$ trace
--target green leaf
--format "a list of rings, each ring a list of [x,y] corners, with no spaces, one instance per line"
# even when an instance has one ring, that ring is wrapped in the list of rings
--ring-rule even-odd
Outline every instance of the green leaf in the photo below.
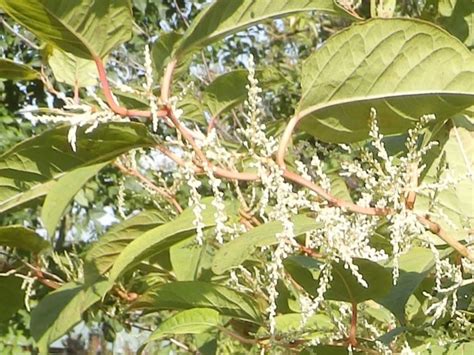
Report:
[[[247,85],[248,85],[248,70],[234,70],[219,76],[205,88],[204,94],[204,98],[212,117],[215,117],[243,102],[247,99],[248,95]],[[271,70],[261,70],[256,72],[257,79],[259,80],[259,86],[262,88],[267,88],[283,81],[281,74]]]
[[[97,83],[97,70],[94,61],[78,57],[72,54],[53,48],[52,53],[48,58],[48,63],[52,70],[57,81],[62,82],[75,87],[81,87],[92,86]]]
[[[323,331],[327,332],[332,331],[335,327],[332,320],[327,315],[321,314],[314,315],[307,320],[305,324],[303,329],[301,328],[302,320],[302,315],[298,313],[290,313],[288,314],[279,315],[275,317],[276,329],[278,333],[286,333],[299,332],[303,331],[306,333],[314,331],[318,331],[319,332]]]
[[[201,261],[206,250],[207,245],[201,245],[197,244],[195,238],[192,237],[174,245],[170,249],[170,259],[177,281],[189,281],[196,280],[200,270]]]
[[[329,13],[335,13],[340,10],[334,5],[333,0],[274,0],[270,2],[259,0],[217,0],[205,10],[201,12],[193,22],[190,28],[186,31],[175,52],[175,56],[180,57],[194,50],[198,50],[203,47],[224,37],[269,19],[282,17],[304,11],[323,11]]]
[[[212,269],[214,273],[221,274],[231,269],[240,265],[251,256],[258,247],[273,245],[277,243],[275,236],[282,231],[282,224],[278,221],[274,221],[259,226],[243,234],[237,238],[223,245],[216,254],[213,260]],[[317,228],[318,226],[312,218],[301,215],[297,215],[292,220],[295,227],[295,235],[298,236]]]
[[[35,70],[29,66],[21,63],[18,63],[8,59],[0,58],[0,78],[12,80],[32,80],[40,78],[40,73]]]
[[[83,313],[103,297],[104,294],[110,289],[111,285],[108,281],[101,281],[89,287],[85,287],[79,284],[71,282],[52,292],[42,299],[38,305],[33,310],[31,316],[30,330],[33,337],[37,342],[42,353],[47,353],[47,346],[65,334],[77,324],[81,321]]]
[[[331,263],[333,278],[330,283],[330,287],[325,294],[325,299],[355,303],[360,303],[364,301],[383,297],[388,293],[392,285],[391,271],[378,264],[365,259],[354,258],[354,263],[359,272],[369,287],[365,287],[360,284],[350,270],[345,267],[343,263]],[[316,296],[319,282],[315,277],[318,273],[320,263],[312,258],[301,256],[293,256],[285,259],[285,268],[296,282],[302,286],[309,294]]]
[[[390,291],[388,294],[381,298],[376,299],[376,301],[392,312],[403,324],[405,321],[405,308],[409,298],[417,289],[434,265],[433,253],[427,249],[418,247],[414,247],[405,254],[400,257],[399,263],[400,275],[396,285],[390,287]]]
[[[91,133],[85,134],[86,127],[79,128],[77,134],[77,153],[73,152],[68,142],[67,137],[69,127],[64,126],[47,131],[38,136],[25,140],[0,156],[0,214],[47,194],[59,178],[68,172],[84,166],[108,161],[132,149],[155,145],[154,139],[143,124],[133,123],[119,124],[119,123],[101,125]]]
[[[382,297],[388,293],[392,284],[391,272],[378,264],[364,259],[354,259],[354,263],[358,268],[360,273],[368,284],[368,288],[361,285],[352,274],[350,270],[346,269],[343,264],[339,263],[333,264],[333,279],[330,284],[330,288],[325,295],[325,298],[328,299],[358,303],[368,300]]]
[[[474,151],[474,123],[470,121],[467,115],[459,115],[451,120],[451,122],[445,127],[449,131],[446,143],[439,149],[433,152],[437,157],[424,178],[422,182],[428,184],[437,182],[437,171],[439,164],[443,164],[444,159],[451,175],[462,180],[455,185],[440,192],[437,197],[436,204],[440,209],[444,215],[448,217],[451,223],[446,222],[445,218],[438,218],[438,222],[446,232],[460,240],[466,238],[470,229],[474,228],[474,186],[473,181],[474,167],[473,163]],[[430,207],[430,197],[423,193],[419,193],[416,200],[415,209],[418,213],[423,214],[427,212]],[[438,237],[432,234],[431,239],[434,244],[445,244],[445,242]]]
[[[126,220],[114,227],[99,239],[86,254],[84,265],[86,283],[91,283],[98,277],[108,271],[112,266],[117,257],[128,244],[141,235],[154,228],[166,222],[166,220],[160,212],[153,210],[146,210]]]
[[[147,292],[137,300],[133,307],[142,309],[146,309],[155,311],[169,309],[178,310],[196,308],[210,308],[218,311],[220,315],[241,319],[256,323],[260,323],[262,321],[260,312],[253,298],[223,286],[199,281],[179,281],[161,285]]]
[[[35,34],[40,39],[54,46],[79,57],[89,59],[93,56],[104,58],[113,48],[129,39],[132,33],[132,15],[129,0],[89,0],[73,1],[51,0],[0,0],[0,7],[17,22]]]
[[[156,72],[162,74],[164,69],[171,59],[173,50],[176,43],[181,39],[182,36],[183,35],[175,32],[170,32],[161,35],[157,41],[153,44],[152,49],[152,57],[154,68]]]
[[[24,300],[24,290],[21,288],[23,281],[22,279],[14,276],[0,276],[0,324],[6,322],[23,306]]]
[[[195,308],[193,309],[185,310],[178,313],[165,320],[150,336],[147,340],[147,343],[168,336],[184,334],[199,334],[207,331],[219,325],[220,321],[219,312],[213,309],[207,308]]]
[[[431,343],[424,345],[419,346],[413,349],[412,349],[416,354],[425,355],[443,355],[447,354],[452,355],[465,355],[474,353],[474,342],[457,342],[459,343],[447,344],[443,346]]]
[[[41,219],[47,231],[49,236],[53,236],[56,228],[67,207],[77,193],[89,179],[96,175],[101,169],[111,162],[105,162],[81,167],[65,174],[53,185],[46,196],[41,213]]]
[[[319,49],[304,62],[302,73],[302,97],[296,112],[301,121],[301,128],[322,140],[330,142],[353,142],[367,138],[369,129],[369,116],[371,108],[375,108],[381,132],[385,134],[394,134],[404,132],[415,124],[421,116],[429,113],[434,114],[440,119],[444,119],[474,104],[474,55],[456,39],[434,25],[411,19],[376,19],[355,25],[334,35]]]
[[[471,0],[460,0],[454,1],[455,5],[453,5],[453,0],[445,0],[439,2],[439,11],[443,17],[439,19],[440,24],[445,28],[453,35],[460,39],[467,46],[472,49],[474,46],[474,2]]]
[[[178,243],[188,238],[195,233],[195,228],[194,223],[195,217],[192,208],[188,208],[178,217],[174,220],[151,230],[138,237],[125,247],[116,260],[109,276],[111,280],[116,280],[122,273],[146,259],[165,250]],[[202,212],[204,229],[215,225],[214,215],[215,209],[210,203],[213,198],[209,198],[202,201],[206,206],[205,210]]]
[[[43,250],[49,247],[51,245],[35,232],[22,226],[18,225],[14,225],[12,226],[0,227],[0,245],[5,247],[16,248],[33,252],[34,253],[38,253]]]

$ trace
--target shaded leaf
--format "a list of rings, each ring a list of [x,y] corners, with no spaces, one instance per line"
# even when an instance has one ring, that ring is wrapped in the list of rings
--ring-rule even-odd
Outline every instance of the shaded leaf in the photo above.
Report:
[[[0,58],[0,78],[12,80],[32,80],[40,78],[40,73],[35,70],[29,66],[24,64],[15,62],[11,60],[3,58]]]
[[[163,251],[195,234],[195,228],[194,223],[195,217],[192,208],[188,208],[179,216],[174,220],[153,229],[145,233],[128,244],[116,260],[109,276],[111,280],[117,279],[122,273],[146,259]],[[211,204],[212,198],[207,198],[202,201],[206,206],[205,210],[202,213],[204,229],[215,225],[215,219],[214,217],[215,209]]]
[[[98,240],[87,253],[85,258],[84,267],[86,282],[89,283],[109,270],[112,266],[115,260],[121,252],[128,244],[139,236],[160,225],[165,223],[166,219],[160,212],[152,210],[146,210],[130,218],[115,226]]]
[[[354,264],[358,270],[369,287],[364,287],[359,283],[350,270],[340,263],[331,263],[333,279],[329,283],[330,287],[325,294],[325,299],[355,303],[359,303],[367,300],[380,298],[386,295],[390,289],[392,284],[391,271],[378,264],[365,259],[353,258]],[[319,284],[318,277],[320,266],[320,262],[308,257],[300,256],[293,256],[285,259],[285,268],[296,282],[302,286],[309,294],[316,296]]]
[[[176,32],[170,32],[161,35],[157,41],[153,43],[152,50],[152,58],[155,71],[161,75],[162,75],[164,69],[171,59],[173,50],[176,43],[181,39],[182,35]]]
[[[474,46],[474,2],[471,0],[458,0],[454,1],[454,7],[452,1],[440,1],[438,8],[440,13],[443,17],[439,19],[440,24],[445,28],[453,35],[460,39],[467,46],[472,49]]]
[[[302,97],[297,110],[297,115],[302,119],[301,128],[322,140],[330,142],[352,142],[367,138],[369,129],[369,116],[371,108],[376,108],[378,121],[382,133],[389,134],[406,132],[421,116],[429,113],[436,114],[439,119],[444,119],[474,104],[474,55],[457,40],[434,25],[410,19],[375,19],[355,25],[334,35],[319,49],[305,61],[302,73]]]
[[[368,300],[382,297],[388,293],[392,284],[391,272],[378,264],[364,259],[354,259],[354,263],[358,268],[364,279],[367,283],[368,287],[362,286],[352,274],[350,270],[346,269],[343,264],[337,263],[333,264],[333,279],[330,284],[330,288],[325,295],[325,299],[330,299],[358,303]]]
[[[396,285],[390,287],[390,292],[382,298],[377,298],[376,301],[392,312],[403,324],[405,321],[405,308],[410,296],[414,293],[425,278],[434,265],[433,253],[428,249],[418,247],[414,247],[405,254],[401,256],[399,262],[400,276]]]
[[[45,354],[49,344],[50,344],[65,334],[77,324],[81,321],[83,313],[95,303],[101,299],[111,286],[107,281],[101,281],[89,287],[85,287],[79,284],[71,282],[52,292],[40,301],[40,303],[32,310],[30,327],[32,336],[37,342],[41,352]]]
[[[0,324],[6,322],[23,306],[24,302],[24,291],[21,286],[22,286],[23,280],[20,278],[13,276],[0,276]]]
[[[219,249],[214,258],[212,268],[213,272],[217,274],[221,274],[231,269],[240,265],[251,256],[254,251],[259,247],[277,244],[276,234],[282,232],[282,224],[278,221],[273,221],[259,226],[243,234],[237,238],[225,244]],[[318,226],[312,218],[301,215],[297,215],[292,220],[295,227],[295,236],[301,235],[309,231],[316,229]]]
[[[114,48],[130,38],[132,33],[132,15],[129,0],[103,0],[99,1],[91,0],[73,1],[51,0],[30,0],[26,1],[10,0],[0,0],[0,7],[15,20],[33,33],[39,38],[58,48],[82,58],[89,58],[96,56],[103,58]]]
[[[66,209],[77,193],[89,179],[96,175],[102,168],[111,162],[105,162],[81,167],[65,174],[52,186],[46,196],[41,212],[41,219],[47,231],[49,236],[53,236],[54,232]]]
[[[179,281],[162,285],[150,290],[137,300],[133,307],[137,308],[157,311],[167,309],[173,309],[175,310],[197,308],[210,308],[218,311],[220,315],[228,316],[256,323],[262,322],[260,311],[252,298],[246,295],[220,285],[197,281]]]
[[[30,251],[34,253],[38,253],[43,250],[50,246],[49,242],[44,239],[35,232],[22,226],[18,225],[14,225],[12,226],[0,227],[0,245],[3,246],[13,248],[18,248],[24,250]]]

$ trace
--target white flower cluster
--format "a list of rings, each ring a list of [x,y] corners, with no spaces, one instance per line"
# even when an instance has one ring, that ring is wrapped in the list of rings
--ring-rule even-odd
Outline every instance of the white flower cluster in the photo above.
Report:
[[[85,104],[77,104],[70,98],[64,97],[65,104],[61,110],[57,109],[52,110],[52,114],[40,114],[36,115],[29,111],[22,111],[23,115],[28,119],[34,122],[38,121],[42,123],[62,123],[62,122],[71,124],[68,134],[68,141],[70,144],[73,151],[76,152],[77,149],[76,144],[78,127],[89,126],[85,132],[86,134],[90,133],[98,127],[100,123],[115,122],[123,122],[129,120],[116,115],[110,110],[98,111],[93,107]]]
[[[435,118],[431,115],[423,116],[413,129],[409,130],[406,145],[407,155],[400,158],[398,163],[388,154],[383,141],[383,136],[379,131],[376,116],[376,111],[371,109],[370,134],[373,140],[371,144],[374,151],[367,149],[362,150],[362,162],[354,161],[342,164],[344,171],[341,175],[347,177],[356,176],[363,184],[360,192],[361,197],[357,204],[365,207],[374,206],[380,208],[389,208],[396,212],[386,217],[389,222],[390,240],[393,247],[393,256],[394,262],[393,277],[395,284],[399,276],[398,263],[399,257],[410,247],[415,236],[419,237],[425,233],[425,227],[418,222],[416,214],[406,207],[406,198],[409,192],[419,192],[418,178],[425,166],[420,166],[421,158],[437,143],[433,142],[420,149],[417,144],[426,124]]]
[[[150,106],[150,110],[152,118],[152,127],[154,132],[157,132],[159,119],[157,114],[158,110],[158,101],[156,97],[153,92],[153,73],[152,60],[149,47],[150,46],[146,45],[144,54],[145,58],[145,64],[144,62],[145,71],[146,83],[144,87],[147,93]]]
[[[233,232],[232,228],[226,226],[227,219],[228,219],[225,211],[224,194],[220,189],[222,181],[215,176],[213,168],[206,163],[204,165],[204,169],[209,179],[214,198],[211,204],[217,209],[214,215],[216,224],[215,231],[215,235],[216,241],[220,244],[224,244],[224,235]],[[203,143],[203,149],[208,159],[212,161],[218,161],[233,162],[232,155],[228,152],[220,145],[215,129],[213,129],[206,138]]]
[[[196,240],[199,245],[202,245],[204,241],[204,231],[205,225],[203,219],[203,212],[206,207],[201,201],[201,196],[198,190],[201,185],[201,183],[196,177],[194,173],[194,166],[193,162],[194,154],[191,149],[183,151],[183,157],[185,161],[184,167],[181,167],[182,174],[186,182],[190,189],[189,206],[193,208],[193,212],[195,217],[193,224],[196,228]]]

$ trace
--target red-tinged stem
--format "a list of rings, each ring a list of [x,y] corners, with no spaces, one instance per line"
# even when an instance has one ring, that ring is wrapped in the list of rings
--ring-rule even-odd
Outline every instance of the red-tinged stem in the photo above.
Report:
[[[277,152],[276,161],[278,165],[282,168],[285,168],[285,164],[284,159],[286,152],[288,146],[292,136],[293,132],[296,127],[296,126],[300,120],[300,118],[298,115],[294,115],[289,121],[281,138],[279,147]]]
[[[423,224],[426,228],[436,235],[448,244],[459,253],[459,254],[473,262],[474,262],[474,255],[469,249],[447,233],[440,225],[434,222],[423,216],[418,216],[417,218],[419,222]]]
[[[177,63],[177,59],[173,59],[173,60],[169,62],[165,70],[165,72],[162,80],[161,95],[161,99],[163,104],[167,104],[169,101],[170,96],[171,92],[171,87],[173,76],[174,71]]]
[[[105,67],[100,57],[94,56],[94,60],[98,71],[99,78],[106,101],[112,111],[117,114],[121,116],[127,116],[144,117],[149,118],[152,116],[150,111],[138,110],[130,110],[117,104],[114,98],[108,81]],[[166,110],[161,110],[156,113],[160,117],[166,116],[167,112]]]
[[[352,311],[351,324],[349,333],[348,342],[352,347],[356,347],[358,343],[357,340],[356,336],[357,330],[357,318],[358,314],[357,311],[357,303],[353,302],[352,305]]]

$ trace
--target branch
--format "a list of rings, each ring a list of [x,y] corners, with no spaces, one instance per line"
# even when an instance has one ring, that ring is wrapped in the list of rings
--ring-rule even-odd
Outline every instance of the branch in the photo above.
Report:
[[[448,235],[446,231],[442,229],[440,225],[434,222],[423,216],[417,216],[418,221],[424,225],[427,229],[440,238],[448,244],[460,254],[468,259],[472,262],[474,262],[474,255],[469,249],[454,238],[452,236]]]
[[[0,17],[0,23],[10,32],[15,36],[16,36],[26,43],[28,46],[35,50],[39,50],[41,48],[40,47],[31,41],[13,28],[7,23],[3,17]]]
[[[357,308],[357,303],[353,302],[352,305],[352,309],[351,324],[349,333],[348,342],[352,347],[357,347],[358,343],[356,336],[357,330],[357,315],[358,317]]]
[[[169,101],[173,76],[177,61],[176,59],[172,59],[168,64],[165,70],[165,72],[162,80],[161,95],[161,99],[163,104],[167,104]]]
[[[97,56],[93,56],[98,72],[99,78],[106,101],[112,111],[117,114],[121,116],[131,116],[151,118],[151,111],[135,110],[129,110],[125,107],[120,106],[115,100],[112,93],[107,77],[106,70],[101,58]],[[158,117],[166,117],[167,111],[165,110],[161,110],[157,112]]]
[[[183,210],[179,204],[173,194],[165,189],[155,185],[152,181],[138,171],[134,169],[129,168],[117,161],[113,164],[123,173],[135,177],[141,182],[148,187],[167,200],[175,209],[180,214]]]

